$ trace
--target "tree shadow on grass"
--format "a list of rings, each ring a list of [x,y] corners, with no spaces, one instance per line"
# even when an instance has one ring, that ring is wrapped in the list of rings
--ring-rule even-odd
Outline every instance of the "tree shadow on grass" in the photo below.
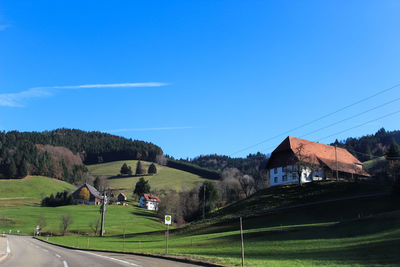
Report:
[[[143,210],[144,211],[133,211],[132,214],[136,216],[139,216],[144,217],[149,220],[157,222],[160,222],[161,221],[160,218],[159,218],[154,214],[147,212]]]
[[[300,248],[295,251],[288,250],[276,251],[277,250],[269,251],[267,250],[260,252],[260,249],[254,250],[247,248],[245,255],[246,259],[255,260],[268,260],[279,261],[296,260],[330,262],[335,264],[346,265],[352,264],[371,265],[394,264],[398,264],[400,261],[400,255],[397,250],[400,246],[400,239],[393,239],[395,240],[378,241],[367,244],[325,249],[313,248],[314,249]],[[240,256],[240,251],[239,248],[237,252],[231,251],[227,252],[225,251],[213,250],[207,251],[208,256],[239,258]]]
[[[333,239],[358,237],[386,232],[397,229],[400,229],[400,218],[394,217],[387,217],[381,218],[377,217],[375,218],[368,218],[360,219],[338,223],[331,225],[302,226],[286,228],[256,231],[257,232],[244,233],[244,238],[248,240],[257,241],[263,241],[267,240],[272,241],[307,240],[314,239]],[[241,240],[238,232],[236,234],[220,237],[214,237],[210,239],[221,239],[235,241]]]

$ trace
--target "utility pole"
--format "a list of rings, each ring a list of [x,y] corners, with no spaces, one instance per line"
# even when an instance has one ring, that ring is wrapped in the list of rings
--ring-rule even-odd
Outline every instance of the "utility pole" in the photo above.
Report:
[[[205,195],[206,185],[204,182],[203,187],[203,221],[205,218]]]
[[[338,173],[338,163],[337,150],[337,146],[335,143],[335,151],[336,165],[336,180],[338,181],[339,180]]]
[[[103,191],[103,199],[101,211],[102,211],[101,221],[101,225],[100,236],[102,237],[104,236],[105,228],[104,230],[105,218],[106,208],[107,196],[105,191]]]
[[[241,243],[241,252],[242,256],[241,254],[242,258],[242,267],[244,267],[244,247],[243,232],[242,221],[242,217],[240,217],[240,227]]]

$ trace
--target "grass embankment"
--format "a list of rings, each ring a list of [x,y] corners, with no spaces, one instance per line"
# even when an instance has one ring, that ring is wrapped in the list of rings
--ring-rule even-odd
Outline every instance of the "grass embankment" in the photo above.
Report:
[[[7,232],[11,228],[15,233],[18,229],[23,234],[32,234],[33,229],[39,222],[39,217],[45,217],[46,225],[41,231],[56,234],[60,234],[61,215],[68,214],[72,219],[72,223],[68,230],[71,233],[94,234],[89,224],[100,218],[100,206],[76,205],[71,206],[51,207],[29,206],[2,208],[0,210],[0,229]],[[106,221],[106,235],[121,235],[125,231],[128,233],[138,233],[162,230],[163,226],[159,219],[155,217],[154,213],[134,206],[122,206],[110,205],[107,210]]]
[[[116,177],[120,172],[121,166],[125,163],[132,168],[132,171],[135,172],[137,164],[137,160],[128,160],[126,161],[118,161],[92,165],[88,165],[87,167],[90,173],[95,176],[104,176],[109,178],[108,181],[111,189],[115,189],[128,195],[128,196],[132,195],[133,190],[140,177],[143,177],[148,180],[152,190],[167,190],[172,189],[180,192],[183,189],[191,189],[196,183],[208,180],[197,175],[187,172],[156,164],[157,174],[153,175],[124,177],[120,178]],[[141,161],[146,171],[151,162]]]
[[[13,206],[25,205],[30,204],[40,203],[42,197],[59,192],[66,190],[71,191],[75,189],[76,187],[68,183],[58,180],[45,177],[35,176],[24,179],[0,179],[0,207]]]
[[[238,201],[212,214],[212,217],[227,218],[241,216],[250,216],[263,211],[272,209],[304,204],[307,203],[354,196],[386,192],[391,191],[388,187],[369,182],[324,181],[322,182],[315,182],[305,184],[301,187],[295,184],[277,187],[273,187],[261,190],[256,193],[249,198]]]
[[[385,156],[383,156],[367,161],[363,162],[363,165],[364,169],[368,171],[375,168],[376,167],[384,163],[386,160]]]
[[[332,197],[338,198],[350,194],[373,193],[381,190],[368,184],[338,183],[329,183],[325,184],[308,184],[301,189],[294,186],[283,188],[272,188],[220,211],[218,216],[202,222],[193,223],[171,232],[169,244],[170,254],[210,258],[228,265],[240,265],[240,239],[238,214],[248,214],[244,219],[246,266],[273,266],[352,265],[356,266],[371,265],[397,264],[400,260],[397,250],[400,245],[400,222],[399,199],[391,196],[381,196],[341,201],[283,210],[257,216],[251,216],[245,211],[246,207],[265,209],[294,203],[321,200]],[[127,231],[126,239],[121,235],[108,236],[103,238],[90,237],[89,248],[161,254],[165,253],[165,240],[164,231],[133,233]],[[87,242],[78,241],[78,236],[68,236],[64,237],[51,237],[48,241],[71,246],[87,247]],[[272,200],[261,203],[273,196]],[[292,201],[281,201],[287,198]]]

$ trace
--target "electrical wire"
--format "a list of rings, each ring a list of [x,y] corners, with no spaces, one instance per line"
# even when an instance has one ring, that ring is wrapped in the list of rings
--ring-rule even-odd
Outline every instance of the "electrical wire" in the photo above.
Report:
[[[395,88],[400,87],[400,83],[399,83],[380,91],[374,94],[357,101],[351,104],[345,106],[337,110],[324,115],[306,123],[286,131],[269,138],[263,140],[255,144],[251,145],[247,147],[234,152],[229,155],[230,157],[234,155],[260,145],[267,142],[282,136],[299,129],[303,128],[316,122],[331,116],[342,111],[351,107],[359,104],[375,97],[382,94],[394,89]]]

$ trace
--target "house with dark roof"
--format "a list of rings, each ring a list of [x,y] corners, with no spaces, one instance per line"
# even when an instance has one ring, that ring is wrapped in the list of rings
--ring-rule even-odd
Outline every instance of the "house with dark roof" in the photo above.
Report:
[[[153,210],[157,211],[160,203],[161,203],[160,199],[156,196],[151,194],[143,194],[139,201],[139,206],[145,208],[149,210]]]
[[[118,197],[117,195],[117,200],[120,202],[127,201],[127,196],[123,193],[119,193]]]
[[[327,145],[289,136],[273,151],[268,161],[267,168],[270,179],[270,186],[274,186],[299,182],[299,175],[297,171],[298,162],[300,161],[310,164],[306,167],[301,171],[301,182],[309,182],[329,178],[336,178],[336,174],[341,179],[356,177],[366,177],[371,176],[363,168],[362,163],[354,156],[345,149]]]
[[[94,187],[86,183],[80,187],[75,191],[72,193],[72,197],[75,203],[78,203],[92,205],[97,205],[101,204],[103,197],[98,190]],[[82,196],[81,191],[84,190],[85,192],[84,188],[89,192],[89,196],[88,199],[86,199],[82,198]]]

